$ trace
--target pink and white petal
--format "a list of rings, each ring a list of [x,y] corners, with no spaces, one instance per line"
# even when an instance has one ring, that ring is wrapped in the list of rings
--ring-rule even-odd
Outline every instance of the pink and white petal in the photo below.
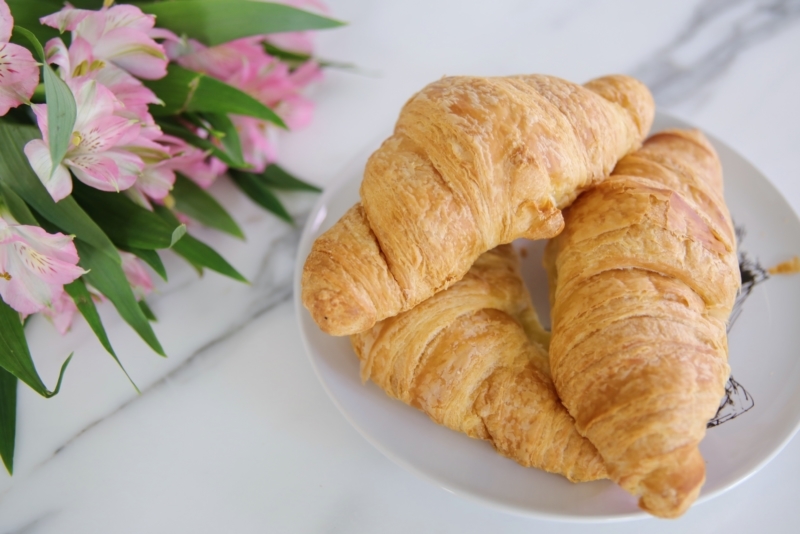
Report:
[[[22,266],[35,277],[47,284],[60,286],[70,283],[87,272],[73,263],[62,261],[56,258],[38,252],[30,245],[22,242],[18,242],[11,245],[12,251],[10,255],[19,259]],[[22,273],[18,271],[8,271],[13,278],[15,272],[20,275]]]
[[[0,42],[8,42],[11,36],[14,21],[9,7],[4,0],[0,0]]]
[[[68,6],[57,12],[39,19],[40,23],[57,29],[62,33],[65,31],[71,31],[75,30],[80,22],[96,12],[89,10],[78,9]]]
[[[119,170],[120,190],[124,190],[133,186],[144,168],[145,165],[141,157],[132,152],[122,149],[112,149],[105,152],[104,156],[108,157],[114,160]]]
[[[48,136],[48,127],[47,104],[32,104],[31,108],[36,118],[38,126],[42,134],[42,138],[47,142]]]
[[[106,23],[105,30],[108,32],[117,28],[129,28],[144,32],[150,31],[155,26],[155,16],[143,13],[138,7],[131,5],[115,5],[105,11]]]
[[[28,142],[24,148],[24,152],[32,168],[53,199],[57,202],[70,194],[72,189],[72,183],[70,174],[66,167],[61,163],[51,175],[52,161],[49,149],[43,140],[35,139]]]
[[[166,67],[168,60],[163,47],[144,33],[130,28],[116,28],[105,34],[94,46],[95,55],[112,62],[138,78],[149,79],[157,79],[166,75]]]
[[[41,311],[51,302],[52,294],[49,286],[42,281],[31,277],[30,282],[24,283],[20,280],[20,276],[16,276],[11,275],[11,280],[6,280],[0,276],[0,296],[10,307],[19,312],[26,315],[32,314]]]
[[[51,321],[58,332],[62,335],[66,334],[70,329],[75,317],[77,311],[77,307],[71,297],[64,291],[60,296],[52,301],[51,306],[42,310],[42,314]]]
[[[90,186],[103,191],[116,192],[120,191],[120,171],[113,159],[99,154],[78,154],[64,159],[64,164],[68,166],[77,179]]]
[[[32,95],[39,82],[39,68],[29,50],[21,46],[11,43],[0,43],[0,88],[4,89],[5,98],[2,105],[6,110],[0,109],[0,115],[4,115],[10,107],[15,107],[23,103],[29,103]]]
[[[71,79],[66,82],[75,97],[77,108],[76,122],[74,129],[78,131],[85,130],[93,121],[110,116],[122,106],[110,90],[104,86],[91,79]]]
[[[147,166],[140,175],[134,187],[139,190],[152,199],[160,201],[164,199],[170,192],[175,182],[175,173],[167,166],[163,164],[158,164],[151,166]]]
[[[270,139],[271,135],[269,129],[269,124],[265,121],[249,117],[238,115],[231,115],[231,118],[239,133],[244,157],[245,161],[253,166],[253,172],[259,173],[264,171],[267,165],[275,161],[277,157],[275,149]]]
[[[297,89],[301,89],[313,82],[321,80],[323,76],[322,70],[316,61],[307,61],[301,65],[290,74],[290,79]]]
[[[310,124],[313,117],[314,103],[310,100],[299,95],[293,95],[283,100],[276,109],[276,111],[284,121],[290,130],[294,130],[302,128]]]
[[[138,137],[140,129],[138,122],[122,117],[112,115],[97,118],[88,124],[82,124],[80,128],[75,127],[80,138],[77,146],[72,150],[78,153],[100,153],[120,144],[128,142]]]
[[[11,228],[21,241],[31,246],[37,253],[52,257],[60,261],[73,264],[77,264],[79,258],[76,247],[73,242],[73,237],[60,233],[50,234],[40,227],[27,225],[16,225]]]
[[[72,77],[72,68],[70,55],[70,51],[64,42],[61,38],[53,38],[46,42],[44,50],[48,63],[57,65],[62,68],[61,75],[66,78]],[[73,47],[75,44],[73,41]]]
[[[152,291],[154,287],[151,277],[138,258],[132,254],[120,250],[120,254],[122,261],[122,268],[134,292],[139,299]]]

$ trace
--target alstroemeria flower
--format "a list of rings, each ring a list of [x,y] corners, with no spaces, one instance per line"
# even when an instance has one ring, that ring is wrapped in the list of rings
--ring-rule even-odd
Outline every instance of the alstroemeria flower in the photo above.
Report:
[[[170,57],[183,67],[205,73],[240,89],[276,111],[292,129],[304,126],[310,122],[313,109],[313,103],[298,94],[301,89],[321,77],[321,70],[316,62],[308,61],[293,71],[284,63],[266,53],[262,45],[265,37],[259,36],[240,39],[210,48],[194,40],[167,43]],[[267,165],[275,161],[276,155],[270,136],[275,127],[262,120],[244,116],[231,115],[241,141],[244,160],[252,166],[255,172],[263,172]]]
[[[162,29],[154,29],[155,17],[143,13],[139,8],[132,5],[116,5],[109,8],[105,7],[98,11],[78,9],[68,6],[53,14],[39,19],[42,24],[56,28],[62,32],[71,30],[73,39],[83,38],[91,45],[94,56],[99,59],[111,62],[137,77],[147,79],[157,79],[166,75],[167,57],[162,45],[156,42],[153,38],[170,38],[177,39],[172,33]]]
[[[154,123],[148,108],[149,104],[162,104],[163,102],[137,79],[124,70],[111,63],[101,60],[94,56],[92,46],[83,37],[76,37],[68,49],[61,38],[55,38],[48,41],[45,47],[45,53],[49,62],[59,66],[59,73],[65,81],[76,79],[81,81],[90,79],[94,79],[109,89],[125,108],[125,113],[147,124]]]
[[[21,46],[8,42],[11,36],[13,25],[13,18],[5,0],[0,0],[0,116],[5,115],[10,109],[25,103],[29,103],[35,89],[39,82],[39,68],[30,51]]]
[[[209,187],[222,174],[227,170],[227,166],[217,158],[210,156],[208,152],[194,146],[179,138],[167,135],[163,135],[157,142],[169,150],[172,158],[166,163],[174,172],[178,172],[192,180],[204,189]]]
[[[58,332],[63,336],[69,330],[75,317],[77,311],[77,307],[74,301],[65,291],[60,296],[52,301],[50,306],[43,309],[40,313],[50,320]]]
[[[105,191],[122,191],[132,186],[144,167],[144,163],[140,157],[124,147],[136,141],[142,131],[138,121],[118,116],[114,114],[123,107],[107,88],[93,80],[80,81],[72,80],[68,82],[76,99],[77,115],[71,143],[63,160],[51,175],[52,164],[48,142],[47,105],[43,104],[32,106],[44,139],[31,140],[24,146],[24,151],[32,167],[56,202],[70,194],[72,185],[68,169],[72,171],[79,180],[95,188]]]
[[[38,312],[49,306],[63,294],[63,285],[70,283],[86,272],[76,265],[79,258],[71,237],[60,233],[49,234],[39,227],[23,225],[10,225],[0,217],[0,296],[11,307],[21,313],[26,315]]]
[[[148,294],[154,289],[154,285],[147,271],[142,263],[135,255],[123,251],[119,251],[122,261],[122,268],[130,285],[137,299],[141,299]]]
[[[274,129],[271,124],[263,120],[241,115],[230,115],[231,119],[239,135],[244,159],[252,167],[252,171],[256,173],[262,173],[268,165],[276,160],[277,156],[274,146]]]

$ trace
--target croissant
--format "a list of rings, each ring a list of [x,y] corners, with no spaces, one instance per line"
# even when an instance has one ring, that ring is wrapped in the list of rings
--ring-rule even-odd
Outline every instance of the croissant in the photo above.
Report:
[[[559,396],[576,421],[577,430],[597,447],[613,480],[639,499],[640,507],[659,517],[676,517],[683,513],[696,498],[705,479],[705,465],[698,448],[709,419],[715,415],[728,376],[726,326],[740,283],[733,226],[723,198],[721,164],[712,146],[699,131],[670,130],[652,136],[640,150],[620,160],[610,178],[581,195],[564,214],[566,230],[546,245],[545,264],[550,280],[553,327],[550,354],[552,374]]]
[[[368,159],[360,191],[361,201],[314,243],[302,273],[302,301],[322,330],[333,335],[348,335],[366,330],[378,321],[407,310],[462,278],[481,253],[520,237],[539,239],[555,236],[564,227],[560,209],[571,203],[580,191],[607,175],[620,157],[639,147],[652,123],[654,106],[651,94],[643,84],[624,75],[599,78],[581,86],[550,76],[531,75],[499,78],[449,77],[430,84],[410,99],[402,109],[393,135]]]
[[[367,331],[351,336],[351,342],[361,362],[362,380],[371,379],[389,395],[421,410],[436,422],[473,437],[489,440],[497,451],[525,466],[532,466],[563,475],[572,481],[587,481],[606,477],[605,468],[594,446],[577,432],[573,420],[559,401],[550,377],[546,352],[535,340],[547,343],[548,334],[540,325],[520,275],[518,258],[511,245],[505,245],[481,255],[462,280],[408,311],[380,322]]]

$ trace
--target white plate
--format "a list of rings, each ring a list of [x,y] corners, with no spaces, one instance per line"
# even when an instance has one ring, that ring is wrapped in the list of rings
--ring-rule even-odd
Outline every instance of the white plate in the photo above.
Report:
[[[310,215],[299,245],[294,288],[295,301],[304,344],[321,383],[344,416],[370,443],[399,465],[452,492],[510,512],[543,518],[573,521],[613,521],[647,516],[637,508],[635,499],[607,480],[573,485],[562,477],[523,467],[495,453],[488,443],[469,438],[431,422],[426,415],[387,396],[374,383],[361,384],[359,377],[359,364],[347,338],[330,337],[319,330],[300,302],[300,274],[313,240],[328,228],[359,198],[358,190],[365,162],[375,145],[360,155],[322,196]],[[729,335],[730,361],[734,376],[756,402],[750,411],[709,430],[700,447],[707,464],[707,479],[698,502],[706,501],[745,480],[772,459],[796,433],[800,419],[800,328],[796,328],[800,310],[800,276],[776,276],[755,285]],[[789,205],[759,171],[723,143],[711,138],[723,162],[727,202],[737,226],[747,230],[739,249],[764,266],[770,266],[800,254],[800,223]],[[522,244],[531,252],[525,260],[528,286],[541,315],[545,316],[547,282],[540,264],[542,242]],[[666,115],[658,114],[652,131],[689,125]]]

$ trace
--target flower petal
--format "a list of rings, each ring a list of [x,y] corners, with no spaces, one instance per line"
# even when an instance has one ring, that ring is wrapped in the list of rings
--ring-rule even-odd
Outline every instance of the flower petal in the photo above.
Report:
[[[113,28],[94,44],[95,55],[100,58],[108,60],[139,78],[150,79],[157,79],[166,75],[167,57],[163,47],[144,33],[131,28]]]
[[[39,20],[41,24],[58,29],[62,33],[65,31],[71,31],[75,30],[79,23],[91,15],[95,14],[95,11],[74,8],[69,5],[59,11],[41,18]]]
[[[149,274],[137,257],[128,252],[120,251],[120,255],[122,260],[122,268],[136,296],[140,299],[153,290],[154,286]]]
[[[72,189],[72,183],[70,175],[66,167],[61,163],[51,177],[52,161],[49,149],[43,140],[35,139],[30,141],[25,145],[24,150],[30,164],[36,174],[45,186],[51,196],[56,202],[64,198],[70,194]]]
[[[110,31],[116,28],[130,28],[142,32],[146,32],[154,28],[155,22],[155,16],[143,13],[138,7],[131,5],[115,5],[103,12],[106,18],[106,24],[105,28],[106,32]]]
[[[11,36],[14,21],[10,9],[4,0],[0,0],[0,42],[8,42]]]
[[[11,107],[15,107],[23,103],[28,103],[39,81],[39,69],[29,50],[21,46],[11,43],[0,43],[0,116],[5,115]]]
[[[64,160],[78,179],[87,184],[100,190],[118,192],[130,188],[136,181],[144,166],[142,159],[138,156],[125,150],[114,149],[98,154],[79,154]]]

